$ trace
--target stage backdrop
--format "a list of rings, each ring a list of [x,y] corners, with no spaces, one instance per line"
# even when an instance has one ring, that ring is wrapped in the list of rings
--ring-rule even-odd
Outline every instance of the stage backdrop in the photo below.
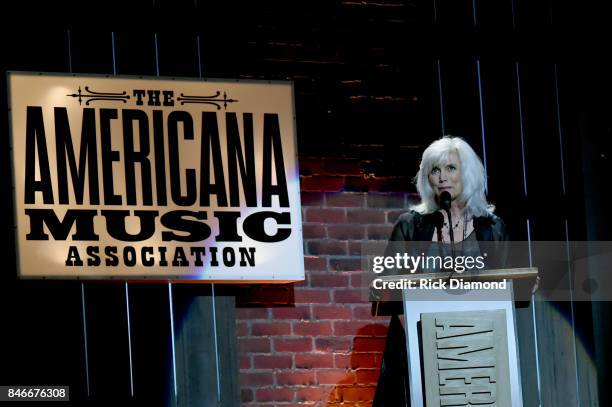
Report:
[[[293,88],[292,82],[199,80],[19,73],[9,74],[9,91],[19,272],[21,277],[95,278],[99,277],[191,279],[249,281],[255,280],[286,281],[302,280],[304,276]]]

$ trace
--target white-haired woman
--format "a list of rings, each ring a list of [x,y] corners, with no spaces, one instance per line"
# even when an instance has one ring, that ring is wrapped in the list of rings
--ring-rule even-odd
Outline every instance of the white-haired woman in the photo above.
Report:
[[[503,221],[493,213],[495,208],[486,199],[486,176],[481,160],[471,147],[462,138],[446,136],[433,142],[424,151],[415,183],[421,198],[421,202],[399,217],[392,232],[385,254],[391,256],[398,252],[412,252],[417,255],[424,251],[429,255],[448,255],[453,244],[464,253],[479,249],[478,242],[489,241],[494,253],[486,267],[493,268],[503,266],[507,252],[508,235]],[[402,313],[401,302],[376,302],[373,308],[374,315],[393,315],[390,322],[379,382],[373,406],[407,405],[404,395],[408,392],[408,374],[404,331],[398,314]]]
[[[435,241],[450,242],[450,232],[452,227],[455,242],[459,242],[469,237],[474,232],[477,241],[494,241],[507,240],[505,225],[493,212],[495,207],[486,201],[486,179],[483,164],[472,148],[461,138],[447,136],[433,142],[427,147],[423,154],[419,170],[415,178],[416,187],[421,199],[421,203],[412,207],[410,211],[399,217],[390,240]],[[449,223],[446,211],[441,210],[440,196],[446,191],[450,194],[450,210],[452,225]],[[439,230],[441,236],[435,232],[441,216],[443,217],[443,223]]]

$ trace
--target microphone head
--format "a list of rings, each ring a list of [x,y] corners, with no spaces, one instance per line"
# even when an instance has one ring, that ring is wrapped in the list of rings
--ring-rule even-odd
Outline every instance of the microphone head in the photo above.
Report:
[[[451,196],[449,192],[447,191],[443,191],[440,195],[439,199],[440,207],[445,210],[450,209],[451,203]]]

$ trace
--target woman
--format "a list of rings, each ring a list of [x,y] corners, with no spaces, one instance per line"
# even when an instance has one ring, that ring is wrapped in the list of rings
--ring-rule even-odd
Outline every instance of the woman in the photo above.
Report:
[[[478,241],[491,241],[494,252],[487,262],[487,268],[501,267],[505,262],[507,255],[507,233],[503,221],[493,213],[495,208],[486,199],[486,178],[482,162],[472,148],[461,138],[447,136],[433,142],[425,149],[415,181],[422,202],[399,217],[393,229],[385,255],[390,257],[399,252],[412,252],[445,255],[451,248],[453,240],[456,249],[478,250]],[[377,302],[373,305],[374,315],[392,315],[377,389],[373,406],[407,406],[408,394],[408,377],[404,330],[397,314],[402,313],[401,302],[388,303]],[[406,242],[421,242],[418,246]]]
[[[419,170],[415,178],[416,187],[421,199],[421,203],[412,207],[410,211],[399,217],[391,236],[390,241],[435,241],[450,242],[451,229],[446,211],[440,209],[440,196],[444,191],[450,194],[450,210],[454,240],[458,242],[468,238],[474,233],[477,241],[503,241],[508,239],[504,223],[493,213],[495,207],[486,200],[486,182],[484,168],[480,159],[469,145],[462,138],[446,136],[434,142],[424,150]],[[443,224],[439,225],[440,216],[442,216]]]

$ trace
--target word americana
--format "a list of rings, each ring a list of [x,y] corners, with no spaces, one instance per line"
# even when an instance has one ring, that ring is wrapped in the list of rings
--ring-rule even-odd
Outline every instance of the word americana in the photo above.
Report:
[[[218,207],[241,207],[241,189],[245,207],[270,207],[276,198],[280,207],[289,207],[285,167],[278,114],[269,113],[263,114],[262,167],[258,178],[255,166],[255,149],[252,113],[242,113],[243,128],[241,137],[236,113],[225,112],[226,133],[220,131],[216,112],[202,111],[201,129],[195,129],[193,116],[187,111],[173,111],[168,114],[160,110],[154,110],[151,115],[140,109],[103,109],[83,108],[79,153],[75,149],[66,107],[53,107],[55,151],[51,152],[56,159],[57,175],[55,185],[52,178],[44,116],[42,106],[28,106],[26,117],[25,183],[24,204],[33,204],[41,197],[44,204],[84,204],[163,206],[170,200],[177,206],[209,206],[213,194]],[[180,148],[199,152],[199,168],[187,168],[181,161]],[[117,192],[113,181],[116,170],[122,167],[125,180],[125,190],[123,195]],[[123,143],[122,151],[113,149],[112,140],[121,136]],[[122,128],[122,134],[112,134],[113,122],[118,120]],[[226,158],[224,163],[221,147],[221,134],[225,134]],[[101,170],[102,176],[101,187],[98,174]],[[258,202],[258,190],[261,197]]]

